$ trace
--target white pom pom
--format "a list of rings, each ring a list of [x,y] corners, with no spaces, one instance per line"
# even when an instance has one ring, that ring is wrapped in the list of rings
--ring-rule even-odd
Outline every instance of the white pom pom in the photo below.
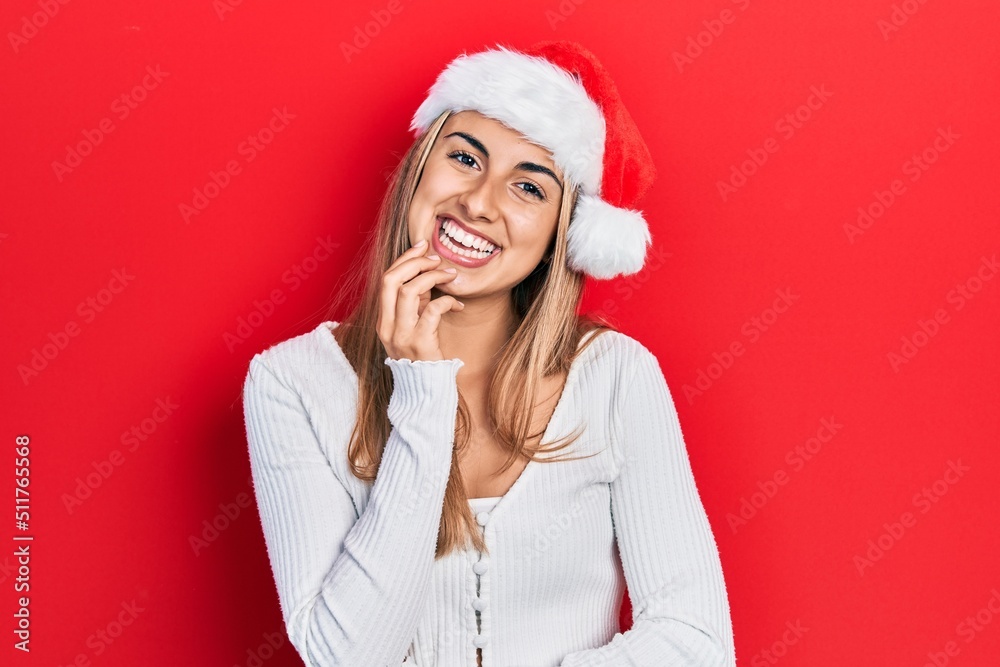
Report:
[[[573,218],[568,229],[568,264],[571,269],[601,280],[608,280],[620,275],[631,275],[639,272],[645,264],[646,246],[651,244],[651,235],[641,211],[614,207],[596,196],[581,194],[578,199]]]

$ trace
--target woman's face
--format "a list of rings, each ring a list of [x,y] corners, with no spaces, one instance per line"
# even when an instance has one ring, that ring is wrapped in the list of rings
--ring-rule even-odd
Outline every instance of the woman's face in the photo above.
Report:
[[[457,278],[437,287],[440,292],[460,297],[482,296],[508,291],[529,275],[542,259],[555,235],[562,194],[563,174],[555,165],[548,150],[531,143],[516,131],[475,111],[462,111],[448,117],[428,157],[409,211],[408,224],[411,245],[423,239],[432,245],[426,254],[437,254],[442,258],[440,268],[456,267]],[[453,238],[455,233],[464,243]]]

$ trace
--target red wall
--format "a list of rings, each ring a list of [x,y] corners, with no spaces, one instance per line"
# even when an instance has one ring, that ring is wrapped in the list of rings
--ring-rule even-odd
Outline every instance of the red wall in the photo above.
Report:
[[[372,221],[388,172],[409,142],[408,121],[434,77],[451,57],[503,41],[518,47],[552,37],[578,40],[598,54],[613,75],[655,158],[660,177],[644,206],[656,245],[647,270],[635,279],[593,285],[586,299],[657,353],[677,403],[698,484],[722,553],[740,665],[987,665],[1000,657],[1000,574],[998,570],[998,266],[997,195],[998,5],[984,0],[808,3],[714,0],[679,3],[543,2],[533,5],[391,1],[367,4],[238,2],[96,3],[14,0],[0,8],[3,141],[0,264],[4,302],[2,495],[7,504],[0,569],[3,664],[244,666],[300,664],[285,638],[251,490],[239,390],[252,354],[313,327]],[[30,656],[13,649],[17,578],[14,535],[30,535]],[[30,435],[30,524],[24,533],[13,524],[15,438]],[[202,536],[213,519],[227,528]]]

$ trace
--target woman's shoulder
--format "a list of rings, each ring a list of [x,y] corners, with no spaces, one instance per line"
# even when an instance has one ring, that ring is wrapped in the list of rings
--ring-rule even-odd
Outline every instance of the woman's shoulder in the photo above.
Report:
[[[616,329],[602,328],[589,331],[581,338],[581,347],[588,347],[593,348],[593,356],[595,363],[602,365],[610,365],[619,370],[630,366],[641,357],[653,356],[652,352],[636,338]]]
[[[250,362],[248,373],[248,379],[254,374],[255,368],[262,365],[280,380],[291,385],[312,384],[319,380],[339,377],[346,380],[353,376],[353,372],[333,334],[333,330],[339,323],[335,321],[324,321],[310,331],[296,335],[269,346],[254,355]]]

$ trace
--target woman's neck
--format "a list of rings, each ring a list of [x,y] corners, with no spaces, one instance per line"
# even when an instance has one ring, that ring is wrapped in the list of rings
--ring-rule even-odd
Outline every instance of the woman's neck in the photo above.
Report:
[[[486,372],[494,366],[499,351],[509,340],[518,325],[509,298],[505,301],[484,302],[478,299],[461,299],[467,306],[460,312],[448,312],[442,316],[438,329],[439,339],[442,353],[446,359],[459,358],[464,362],[463,371],[468,369],[467,376],[474,376]]]

